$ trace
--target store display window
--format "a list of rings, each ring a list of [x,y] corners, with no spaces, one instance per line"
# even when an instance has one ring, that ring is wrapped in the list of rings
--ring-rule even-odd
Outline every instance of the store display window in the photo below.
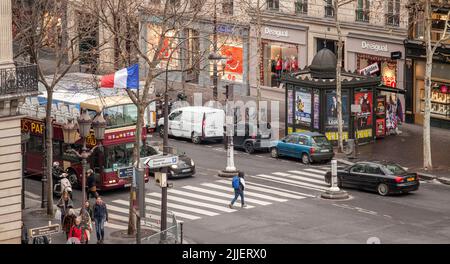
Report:
[[[376,56],[365,54],[357,54],[357,66],[360,70],[365,68],[371,65],[377,63],[379,71],[373,73],[373,75],[380,76],[383,85],[394,88],[398,87],[397,86],[397,62],[389,58]]]
[[[243,45],[242,38],[238,36],[227,35],[223,34],[218,34],[218,50],[220,54],[229,58],[223,66],[222,61],[218,61],[218,73],[219,77],[223,80],[235,82],[242,82],[243,78],[244,61],[243,49]],[[210,71],[210,75],[213,76],[213,63],[211,63]]]
[[[265,86],[275,87],[279,87],[280,83],[280,78],[283,73],[289,72],[293,72],[298,71],[299,67],[298,49],[298,45],[290,44],[286,43],[276,42],[263,41],[262,64],[261,80],[261,84]]]
[[[450,83],[439,82],[437,81],[432,81],[431,88],[431,115],[434,117],[444,119],[450,119]],[[423,114],[425,106],[425,92],[423,84],[420,88],[420,110]]]
[[[180,59],[178,50],[174,50],[178,42],[176,37],[175,39],[175,31],[169,31],[162,35],[162,31],[161,26],[149,24],[147,31],[147,55],[151,60],[156,52],[160,53],[159,54],[160,63],[156,66],[159,68],[165,68],[168,62],[169,63],[169,69],[175,69],[178,67]],[[164,38],[163,39],[162,47],[158,50],[158,46],[160,38]],[[172,53],[172,56],[170,62],[167,61]]]

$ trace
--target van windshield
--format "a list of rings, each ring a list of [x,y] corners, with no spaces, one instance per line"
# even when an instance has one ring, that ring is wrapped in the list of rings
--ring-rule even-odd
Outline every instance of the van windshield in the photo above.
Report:
[[[312,140],[313,145],[320,146],[328,146],[330,144],[326,137],[324,136],[314,136],[313,135]]]

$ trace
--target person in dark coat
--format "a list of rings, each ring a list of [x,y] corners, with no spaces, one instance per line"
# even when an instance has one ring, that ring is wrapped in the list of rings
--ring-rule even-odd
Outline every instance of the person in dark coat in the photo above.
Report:
[[[86,190],[87,199],[88,201],[90,197],[96,198],[98,195],[97,191],[96,190],[96,183],[95,174],[94,174],[92,169],[88,169],[90,170],[87,170],[87,174],[86,183],[87,183]]]
[[[73,209],[73,202],[68,193],[68,192],[65,191],[62,195],[60,199],[57,204],[57,207],[60,209],[61,213],[61,224],[63,224],[63,221],[65,216],[72,207]]]
[[[85,231],[86,236],[84,236],[82,241],[81,242],[81,243],[88,244],[90,239],[90,235],[92,231],[92,230],[93,211],[88,200],[85,201],[84,210],[85,210],[83,215],[83,209],[80,209],[80,213],[79,214],[81,217],[81,225],[82,231]]]
[[[106,205],[99,195],[96,200],[96,202],[94,206],[93,213],[95,224],[97,239],[97,243],[99,244],[103,244],[104,238],[104,225],[108,220],[108,213]]]
[[[66,238],[68,239],[69,238],[69,234],[73,225],[75,224],[76,217],[74,209],[69,209],[68,213],[65,216],[63,220],[62,226],[63,230],[66,234]]]

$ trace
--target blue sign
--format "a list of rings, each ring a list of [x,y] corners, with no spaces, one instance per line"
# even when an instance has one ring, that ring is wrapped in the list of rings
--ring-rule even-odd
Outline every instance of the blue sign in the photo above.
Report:
[[[232,34],[234,30],[233,31],[233,26],[229,25],[226,25],[221,24],[217,25],[217,32],[221,33]]]
[[[118,171],[118,177],[121,178],[128,178],[133,177],[134,167],[126,167],[122,168],[119,168]]]

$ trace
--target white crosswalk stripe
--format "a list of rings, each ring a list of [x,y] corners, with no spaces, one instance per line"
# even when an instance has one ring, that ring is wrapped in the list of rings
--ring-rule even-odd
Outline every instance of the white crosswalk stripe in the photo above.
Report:
[[[319,186],[323,186],[327,187],[328,186],[324,181],[324,180],[313,179],[305,176],[293,175],[292,174],[285,177],[293,179],[295,179],[306,182],[311,183],[312,183]]]
[[[303,176],[306,176],[315,182],[321,184],[325,183],[324,180],[324,176],[322,175],[318,175],[310,172],[296,171],[287,171],[290,172],[292,176],[292,174],[296,175],[295,174]]]
[[[230,204],[230,200],[227,200],[215,198],[208,196],[195,194],[188,192],[177,190],[171,189],[173,190],[169,190],[169,193],[178,194],[176,195],[181,195],[194,198],[199,199],[205,200],[222,204],[226,205]],[[254,208],[254,206],[248,205],[247,208]]]
[[[255,186],[255,184],[253,183],[251,183],[247,181],[246,189],[247,189],[264,192],[279,196],[287,198],[298,199],[302,199],[307,197],[296,195],[280,191],[279,191],[268,189],[268,186],[263,186],[266,188]],[[215,181],[218,182],[227,184],[231,183],[225,180],[218,180],[220,181]]]
[[[329,169],[320,170],[316,169],[308,168],[304,170],[307,171],[322,174],[320,175],[325,175],[326,173]]]
[[[168,202],[167,205],[170,208],[175,208],[181,210],[188,211],[204,215],[211,216],[215,216],[220,214],[213,212],[202,209],[194,208],[195,207],[186,206],[178,204],[173,204],[175,203]],[[146,203],[150,203],[158,205],[162,205],[160,201],[148,198],[145,198]]]
[[[265,179],[270,179],[275,180],[279,182],[289,183],[297,185],[299,187],[320,191],[327,189],[327,188],[313,184],[311,184],[300,181],[288,179],[272,176],[263,174],[259,174],[259,175],[253,177]]]
[[[191,186],[183,186],[182,188],[188,189],[194,191],[210,194],[217,196],[229,198],[231,202],[232,195],[233,194],[228,192],[228,193],[216,191],[214,191],[207,189]],[[269,205],[273,203],[258,200],[246,197],[245,199],[246,203],[262,205]]]
[[[288,200],[284,199],[281,199],[266,195],[252,192],[248,191],[245,191],[245,196],[252,196],[268,200],[270,200],[278,202],[285,202]],[[201,185],[210,187],[227,191],[232,192],[231,188],[229,187],[218,185],[217,184],[205,183],[201,184]]]

